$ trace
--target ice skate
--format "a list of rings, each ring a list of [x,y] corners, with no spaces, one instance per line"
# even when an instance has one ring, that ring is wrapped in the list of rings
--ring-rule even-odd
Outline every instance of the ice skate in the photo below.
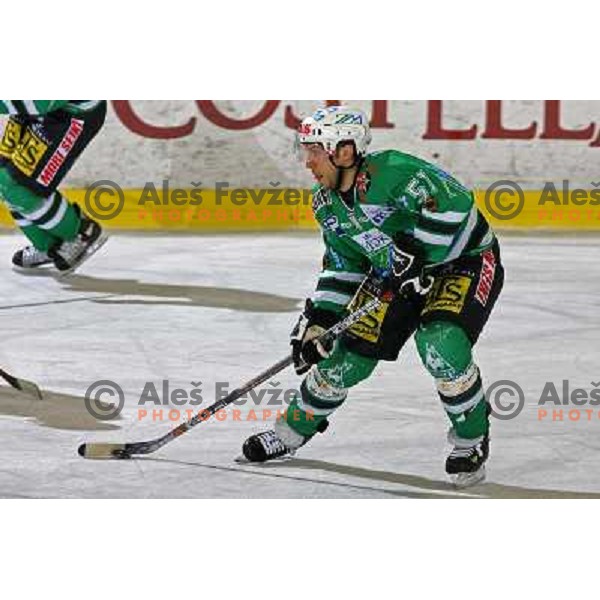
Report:
[[[51,249],[48,254],[53,260],[56,267],[59,271],[61,276],[65,276],[71,274],[102,247],[106,242],[108,237],[103,231],[99,224],[86,216],[82,215],[80,229],[76,238],[71,241],[65,241]]]
[[[13,269],[19,273],[28,274],[33,274],[42,271],[48,271],[47,267],[53,265],[54,261],[47,253],[37,249],[33,246],[27,246],[15,252],[12,258]]]
[[[261,463],[276,459],[292,457],[299,448],[307,443],[314,436],[304,436],[292,430],[286,422],[280,420],[275,423],[274,429],[252,435],[244,442],[242,450],[242,456],[237,457],[235,461],[242,464],[247,463]],[[319,432],[324,431],[328,424],[325,420],[321,425]]]
[[[446,461],[446,471],[455,487],[460,488],[468,487],[484,481],[486,476],[485,467],[485,463],[489,455],[489,434],[473,440],[463,439],[456,437],[453,432],[449,432],[449,439],[454,443],[454,447]]]

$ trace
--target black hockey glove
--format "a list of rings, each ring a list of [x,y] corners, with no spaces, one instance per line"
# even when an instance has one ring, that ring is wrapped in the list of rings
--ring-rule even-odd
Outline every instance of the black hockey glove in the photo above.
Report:
[[[311,300],[307,298],[304,310],[291,333],[291,342],[294,367],[297,374],[301,375],[308,371],[311,367],[330,355],[334,341],[325,342],[317,339],[328,329],[337,323],[340,317],[331,311],[315,308]]]

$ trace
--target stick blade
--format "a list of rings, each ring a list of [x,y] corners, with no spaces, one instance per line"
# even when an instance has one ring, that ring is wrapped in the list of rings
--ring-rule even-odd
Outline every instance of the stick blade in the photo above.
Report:
[[[89,459],[121,459],[130,458],[130,456],[126,449],[126,444],[96,443],[83,443],[78,448],[78,454],[82,457]]]
[[[37,384],[31,381],[18,378],[16,379],[17,385],[19,390],[40,400],[43,399],[41,391]]]
[[[13,375],[0,368],[0,377],[9,383],[12,387],[37,399],[42,400],[42,393],[38,385],[32,381],[16,377]]]

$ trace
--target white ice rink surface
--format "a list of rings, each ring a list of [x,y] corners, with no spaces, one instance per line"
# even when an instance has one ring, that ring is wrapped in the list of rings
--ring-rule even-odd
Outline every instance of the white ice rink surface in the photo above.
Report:
[[[487,482],[459,493],[448,485],[443,467],[448,447],[445,437],[447,423],[430,378],[421,365],[411,340],[396,363],[381,364],[373,378],[354,389],[345,405],[337,412],[328,431],[300,451],[294,460],[261,466],[240,466],[234,462],[247,435],[265,428],[261,411],[280,407],[244,405],[237,419],[205,422],[151,456],[128,461],[93,461],[80,458],[75,451],[82,441],[137,441],[159,436],[177,423],[167,420],[170,406],[137,405],[146,381],[154,383],[159,391],[165,378],[172,388],[192,389],[191,382],[202,381],[203,406],[213,403],[215,382],[230,382],[231,390],[287,354],[289,331],[296,319],[301,300],[312,290],[323,250],[317,235],[155,236],[113,235],[102,251],[68,280],[17,275],[10,269],[10,258],[23,240],[19,235],[0,235],[2,291],[0,302],[0,367],[36,381],[44,390],[45,400],[35,401],[0,386],[0,497],[13,498],[148,498],[418,498],[441,497],[600,497],[600,406],[563,406],[563,422],[538,418],[538,400],[546,382],[554,382],[559,392],[565,379],[574,388],[593,389],[592,381],[600,384],[600,264],[597,238],[591,237],[500,237],[506,271],[505,289],[475,352],[486,384],[508,378],[522,386],[527,400],[523,412],[515,420],[492,420],[492,443]],[[123,387],[127,401],[119,421],[99,423],[86,413],[83,402],[84,391],[96,380],[113,380]],[[274,378],[281,390],[297,387],[298,380],[291,369]],[[163,408],[164,421],[139,420],[138,408]],[[569,420],[568,410],[580,408],[580,420]],[[253,407],[258,421],[247,420]]]

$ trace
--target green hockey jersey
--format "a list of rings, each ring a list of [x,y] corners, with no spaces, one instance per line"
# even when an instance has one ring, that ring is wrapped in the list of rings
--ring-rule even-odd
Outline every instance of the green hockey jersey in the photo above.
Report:
[[[412,247],[418,248],[426,268],[452,261],[462,256],[479,253],[493,244],[494,234],[475,204],[473,193],[442,169],[417,157],[394,150],[369,153],[361,165],[355,181],[353,201],[346,203],[340,194],[317,185],[313,191],[313,213],[323,232],[325,251],[323,266],[313,298],[315,306],[340,313],[345,308],[365,276],[373,267],[384,272],[391,268],[391,249],[397,235],[409,236]]]
[[[0,100],[0,114],[31,116],[43,115],[58,110],[63,110],[71,114],[77,115],[95,108],[102,101],[92,100]]]

